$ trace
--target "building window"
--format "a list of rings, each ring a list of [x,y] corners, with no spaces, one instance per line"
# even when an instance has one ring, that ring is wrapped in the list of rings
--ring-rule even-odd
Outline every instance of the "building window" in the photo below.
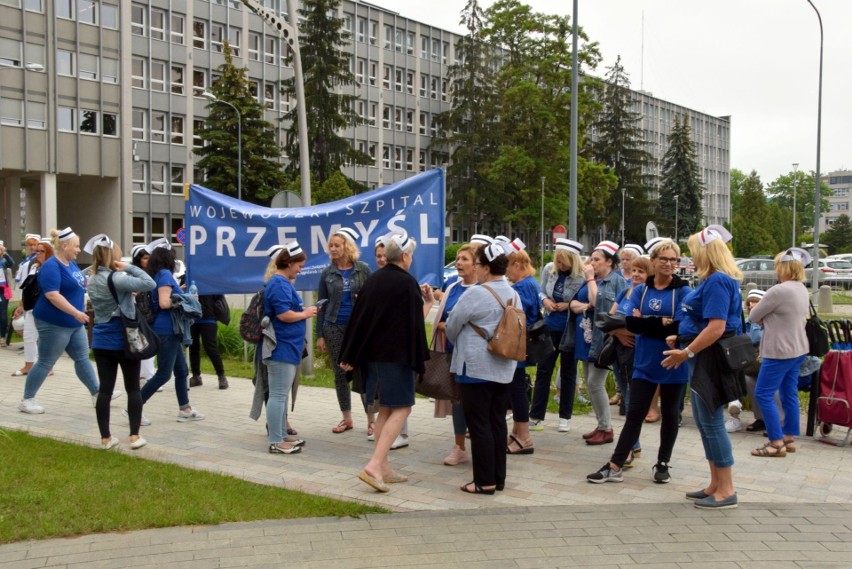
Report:
[[[145,230],[145,217],[141,216],[134,216],[132,219],[132,244],[142,244],[147,242]]]
[[[162,112],[152,111],[151,115],[150,138],[151,142],[165,142],[166,130],[167,123],[166,122],[166,114]]]
[[[76,110],[75,108],[59,106],[57,109],[57,127],[59,131],[70,132],[76,132]],[[1,100],[7,100],[6,98]]]
[[[80,133],[96,134],[99,132],[98,127],[98,112],[94,110],[81,109],[79,119],[79,129]]]
[[[193,95],[197,97],[201,97],[203,92],[205,92],[207,88],[207,69],[199,69],[195,68],[193,71]]]
[[[163,163],[155,163],[157,162],[151,164],[151,180],[150,187],[152,193],[165,193],[166,171],[167,164]]]
[[[390,89],[391,71],[391,66],[387,65],[384,65],[383,72],[383,89]]]
[[[395,50],[398,52],[403,52],[403,38],[404,30],[400,29],[396,29],[394,35]]]
[[[206,179],[206,175],[204,170],[199,168],[193,168],[193,184],[202,184]]]
[[[67,76],[76,76],[76,54],[73,52],[60,49],[56,49],[56,60],[57,74]]]
[[[147,163],[142,161],[137,161],[133,163],[132,182],[132,192],[143,193],[147,191]],[[143,225],[142,232],[144,238],[144,218],[134,217],[134,234],[137,229],[137,220],[143,220]]]
[[[22,63],[22,42],[5,38],[0,38],[0,65],[16,67],[21,67]]]
[[[419,119],[419,134],[426,135],[427,129],[428,118],[428,114],[424,112],[420,112]]]
[[[420,84],[419,95],[423,98],[427,97],[428,75],[422,74],[420,76]]]
[[[135,140],[145,141],[147,139],[146,116],[146,112],[141,109],[133,109],[132,114],[132,139]]]
[[[146,12],[146,7],[136,4],[131,4],[131,28],[132,34],[140,36],[146,36],[146,24],[145,20]]]
[[[367,66],[367,59],[358,58],[357,61],[355,77],[358,84],[360,85],[364,83],[365,78],[365,74]]]
[[[410,149],[406,149],[406,170],[409,171],[413,171],[413,149],[408,148]]]
[[[397,68],[394,75],[395,81],[395,90],[399,92],[403,92],[403,75],[404,69]]]
[[[80,23],[84,23],[94,25],[98,25],[98,3],[92,0],[77,0],[77,19]]]
[[[444,102],[448,101],[447,100],[447,91],[448,83],[446,79],[442,79],[441,84],[441,100]]]
[[[204,129],[204,119],[193,119],[193,147],[198,148],[204,147],[204,141],[201,136],[201,134]]]
[[[383,152],[382,165],[384,169],[390,169],[390,149],[388,145],[383,145]]]
[[[184,166],[171,166],[171,194],[183,194],[184,178]],[[183,226],[182,219],[173,219],[173,223],[179,221],[178,229]]]
[[[150,16],[150,38],[158,40],[165,40],[166,32],[166,15],[165,11],[151,7]]]
[[[178,116],[172,116],[171,121],[171,140],[172,144],[184,145],[184,117]]]
[[[171,92],[174,94],[184,94],[184,65],[172,64],[171,69]]]
[[[276,60],[276,49],[277,41],[275,37],[267,36],[264,40],[264,62],[268,64],[274,64]]]
[[[117,59],[103,57],[101,64],[101,75],[104,83],[118,84],[118,75],[119,63]]]
[[[173,44],[184,45],[185,39],[185,18],[183,14],[172,13],[170,17],[170,37]]]
[[[358,17],[357,20],[357,34],[356,38],[358,42],[364,43],[365,41],[367,29],[367,22],[366,18]]]
[[[402,170],[402,149],[399,147],[394,147],[394,170]]]
[[[402,131],[402,108],[396,108],[394,112],[394,116],[395,130]]]
[[[250,94],[256,101],[260,102],[259,86],[258,82],[253,80],[249,80],[248,85],[248,89]]]
[[[414,49],[415,41],[415,33],[410,31],[406,33],[406,53],[413,56],[415,48]]]
[[[146,77],[145,68],[146,60],[139,57],[133,57],[131,66],[132,78],[132,87],[142,89],[146,88]]]
[[[448,62],[449,50],[449,43],[447,42],[442,42],[442,58],[441,60],[443,64],[447,64]]]
[[[383,108],[383,117],[382,126],[385,130],[390,128],[390,107],[386,105]]]
[[[414,71],[406,71],[406,88],[408,94],[414,94]]]
[[[241,36],[241,30],[236,27],[229,27],[228,33],[229,45],[232,52],[233,56],[238,57],[240,56]]]
[[[367,152],[373,162],[369,165],[375,168],[376,152],[376,143],[370,143],[368,147],[368,151]]]
[[[44,103],[35,102],[29,101],[26,107],[27,121],[27,125],[29,128],[42,129],[46,129],[47,105]]]
[[[165,236],[165,219],[161,217],[152,216],[151,221],[151,238],[154,239]],[[165,174],[165,165],[163,165],[163,171]]]
[[[426,36],[421,36],[421,50],[420,57],[423,59],[428,59],[429,47],[430,38]]]
[[[377,103],[373,102],[369,102],[369,108],[368,121],[370,125],[375,125],[377,116]]]
[[[438,96],[438,85],[439,77],[430,77],[431,94],[431,98],[437,100]]]
[[[435,116],[431,116],[433,117],[430,117],[430,135],[432,136],[436,136],[437,134],[437,122]]]
[[[407,110],[406,113],[406,131],[409,132],[413,132],[413,121],[414,111],[412,110]]]
[[[55,0],[55,16],[59,18],[68,19],[74,19],[75,0]]]
[[[378,22],[374,20],[370,20],[369,27],[369,42],[372,46],[377,44],[378,27]]]
[[[421,150],[419,153],[419,170],[420,172],[424,172],[426,168],[426,151]]]
[[[275,110],[275,105],[276,97],[275,93],[276,89],[275,84],[267,82],[264,86],[264,100],[265,107],[269,110]]]
[[[102,3],[100,12],[101,16],[101,23],[102,27],[110,29],[118,29],[118,6]]]
[[[385,33],[384,48],[387,49],[392,49],[393,36],[394,32],[393,27],[385,24],[384,29]]]
[[[95,55],[80,53],[78,57],[79,67],[79,76],[81,79],[92,80],[97,80],[99,75],[99,58]]]
[[[369,83],[372,87],[376,85],[377,72],[378,62],[374,61],[369,61]]]
[[[118,136],[118,115],[113,113],[106,113],[106,111],[103,115],[103,136]]]
[[[248,52],[248,59],[255,61],[260,61],[260,51],[261,37],[259,33],[249,31],[249,35]]]
[[[441,47],[441,43],[439,39],[432,39],[432,44],[431,59],[436,62],[439,61]]]
[[[23,126],[23,101],[18,99],[11,99],[7,97],[0,98],[0,124],[11,126]]]
[[[201,49],[206,49],[206,22],[198,20],[193,20],[193,47]]]
[[[280,111],[285,113],[290,111],[290,98],[289,94],[282,92],[284,91],[279,91],[280,101]]]
[[[24,5],[26,10],[34,12],[43,13],[44,9],[43,8],[42,0],[24,0]]]
[[[212,24],[211,27],[210,39],[211,47],[214,51],[221,53],[223,52],[223,44],[225,33],[224,26],[220,24]]]
[[[166,66],[165,62],[154,60],[150,60],[149,64],[150,66],[150,76],[149,80],[152,91],[166,92],[165,82]]]

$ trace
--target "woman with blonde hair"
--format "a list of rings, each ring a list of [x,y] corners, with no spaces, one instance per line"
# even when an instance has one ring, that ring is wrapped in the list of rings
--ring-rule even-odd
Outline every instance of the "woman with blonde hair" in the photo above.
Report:
[[[155,287],[155,281],[140,268],[121,260],[122,251],[106,234],[99,234],[88,241],[84,250],[93,256],[93,275],[88,284],[88,294],[94,313],[94,325],[92,335],[92,346],[101,386],[96,404],[96,414],[101,437],[101,448],[107,450],[119,444],[119,440],[110,433],[110,399],[116,383],[118,367],[121,367],[125,390],[128,396],[127,409],[130,426],[130,447],[135,450],[145,445],[146,441],[139,434],[143,406],[140,388],[140,361],[127,358],[124,352],[124,328],[121,315],[131,319],[137,317],[133,293],[146,293]]]
[[[37,361],[26,377],[23,399],[19,405],[19,410],[24,413],[37,414],[44,413],[44,409],[35,400],[35,396],[49,373],[62,353],[66,352],[74,361],[76,374],[91,395],[93,405],[97,400],[99,384],[90,360],[88,339],[84,325],[90,321],[84,307],[86,279],[75,261],[81,249],[79,237],[68,227],[60,231],[55,229],[51,231],[51,240],[54,246],[54,256],[44,262],[38,273],[38,282],[42,293],[36,302],[33,313],[39,336]]]
[[[566,327],[573,324],[573,317],[569,309],[571,301],[584,283],[582,261],[579,255],[583,250],[583,245],[579,242],[559,237],[555,242],[554,262],[546,264],[542,272],[540,296],[544,310],[544,319],[551,336],[554,347],[558,347]],[[556,349],[550,356],[538,363],[529,417],[530,421],[530,430],[537,431],[543,430],[543,424],[550,395],[551,380],[557,359],[561,357],[560,376],[561,394],[559,404],[559,432],[569,432],[577,380],[577,365],[574,355],[574,345],[569,345],[564,350]]]
[[[805,284],[805,266],[812,261],[811,255],[803,249],[792,248],[775,256],[775,270],[779,283],[769,289],[751,311],[749,319],[763,325],[764,332],[760,345],[762,361],[754,392],[756,402],[762,412],[769,440],[763,447],[753,450],[751,455],[761,457],[781,457],[796,450],[794,437],[800,434],[799,415],[798,382],[800,367],[810,349],[804,327],[809,311],[809,296]],[[774,400],[776,392],[779,392],[784,414],[783,426]]]
[[[38,280],[37,273],[42,264],[53,256],[53,247],[50,239],[42,238],[37,243],[35,249],[35,256],[29,263],[24,279],[20,284],[22,292],[22,299],[13,314],[13,319],[18,319],[23,313],[24,319],[23,339],[24,343],[24,367],[10,374],[14,376],[26,376],[32,368],[37,358],[37,352],[38,332],[35,325],[35,321],[32,313],[34,304],[38,297]]]
[[[728,402],[744,395],[739,378],[724,366],[721,353],[717,343],[720,338],[742,333],[742,299],[740,288],[742,277],[726,244],[733,237],[723,226],[712,225],[689,237],[688,244],[701,283],[682,301],[683,318],[679,321],[678,336],[669,336],[666,341],[673,348],[662,353],[665,357],[661,365],[667,369],[675,369],[689,362],[692,369],[690,401],[709,465],[710,483],[704,488],[686,494],[687,498],[696,500],[695,506],[704,509],[736,508],[737,502],[732,469],[734,462],[730,440],[724,424],[724,409]]]
[[[337,425],[332,428],[333,433],[342,433],[353,428],[351,408],[351,389],[345,373],[336,365],[348,322],[361,289],[371,271],[367,264],[358,260],[360,254],[356,245],[359,235],[353,229],[343,227],[332,233],[328,241],[327,251],[330,262],[320,275],[317,299],[320,306],[316,324],[317,350],[321,352],[328,351],[330,361],[334,371],[335,389],[342,418]],[[375,439],[374,428],[375,414],[370,412],[363,394],[362,401],[368,422],[367,437],[371,442]]]
[[[526,325],[528,330],[541,316],[541,290],[534,276],[536,272],[526,251],[524,243],[519,238],[510,243],[513,250],[507,256],[509,261],[506,270],[506,275],[519,297],[526,316]],[[507,454],[533,454],[534,448],[529,429],[530,416],[529,411],[530,401],[528,393],[527,362],[519,362],[516,366],[509,393],[513,419],[513,426],[507,442]]]

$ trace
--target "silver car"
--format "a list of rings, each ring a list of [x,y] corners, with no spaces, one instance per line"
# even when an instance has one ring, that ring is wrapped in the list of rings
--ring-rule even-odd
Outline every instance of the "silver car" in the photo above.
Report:
[[[751,258],[736,261],[737,265],[743,274],[743,285],[750,283],[755,283],[759,289],[765,290],[779,282],[774,269],[774,260],[765,258]],[[827,274],[821,272],[819,276],[819,284],[832,284],[826,282],[827,278]],[[812,279],[812,269],[808,268],[806,271],[806,279],[809,284]]]

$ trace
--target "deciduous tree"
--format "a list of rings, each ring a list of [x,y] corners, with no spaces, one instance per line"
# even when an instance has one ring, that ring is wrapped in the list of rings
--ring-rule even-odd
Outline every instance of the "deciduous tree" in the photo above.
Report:
[[[734,215],[733,226],[733,244],[735,255],[742,257],[748,257],[758,254],[774,254],[779,249],[770,232],[764,224],[755,220],[767,220],[769,212],[761,181],[756,172],[752,171],[750,175],[743,182],[741,186],[741,205],[739,211]]]

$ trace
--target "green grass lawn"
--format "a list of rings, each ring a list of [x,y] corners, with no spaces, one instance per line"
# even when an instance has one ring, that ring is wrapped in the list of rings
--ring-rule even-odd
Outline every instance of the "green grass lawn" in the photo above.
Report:
[[[127,531],[148,528],[258,520],[335,516],[352,516],[389,511],[382,508],[316,496],[296,491],[256,484],[231,477],[48,439],[35,437],[19,432],[0,432],[0,487],[0,543],[101,532]]]

